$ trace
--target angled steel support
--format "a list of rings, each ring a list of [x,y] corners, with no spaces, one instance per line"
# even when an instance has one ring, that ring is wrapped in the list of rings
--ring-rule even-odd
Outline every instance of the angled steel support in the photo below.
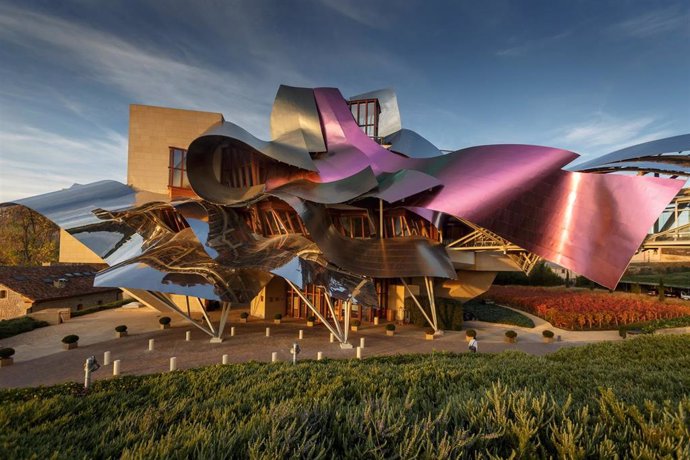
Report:
[[[337,317],[331,300],[329,295],[326,292],[324,288],[324,296],[331,315],[335,324],[336,328],[341,335],[343,334],[338,317]]]
[[[189,315],[188,315],[173,302],[165,296],[159,293],[151,291],[129,290],[125,290],[131,295],[144,303],[152,306],[157,309],[164,308],[178,314],[205,333],[213,337],[214,336],[214,332],[208,328],[198,323]]]
[[[339,342],[343,344],[347,342],[347,331],[344,335],[339,331],[332,325],[328,321],[314,306],[306,297],[298,287],[291,281],[286,279],[286,281],[292,288],[307,306],[319,319],[333,335],[337,338]],[[333,321],[338,321],[335,317]],[[346,320],[347,322],[347,315]]]
[[[436,332],[439,332],[437,314],[435,300],[433,281],[434,280],[428,277],[424,277],[426,288],[428,298],[432,317],[433,321],[433,327]]]
[[[400,279],[409,295],[411,296],[414,302],[426,319],[430,325],[431,325],[435,332],[439,331],[438,330],[436,322],[431,319],[426,312],[415,295],[413,294],[408,285],[402,277]]]
[[[203,315],[213,335],[215,336],[216,331],[208,315],[205,307],[201,298],[196,297]]]

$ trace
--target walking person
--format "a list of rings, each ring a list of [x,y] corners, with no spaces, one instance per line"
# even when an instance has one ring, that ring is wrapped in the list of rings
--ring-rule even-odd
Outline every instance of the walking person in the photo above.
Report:
[[[471,353],[475,353],[478,352],[478,342],[476,339],[476,337],[472,337],[468,345],[469,350]]]

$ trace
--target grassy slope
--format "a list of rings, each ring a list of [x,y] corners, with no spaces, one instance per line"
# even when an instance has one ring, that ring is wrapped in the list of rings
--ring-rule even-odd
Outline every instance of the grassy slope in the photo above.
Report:
[[[346,458],[436,457],[492,453],[504,457],[513,452],[528,458],[571,453],[608,458],[632,452],[689,457],[690,399],[685,395],[690,384],[690,336],[659,336],[568,349],[542,358],[514,352],[491,355],[450,354],[410,355],[354,361],[303,362],[297,365],[252,363],[210,367],[182,372],[97,382],[89,396],[74,395],[76,385],[0,392],[0,457],[22,458],[35,454],[41,459],[55,452],[59,458],[91,457],[202,458],[267,458],[335,456]]]
[[[476,300],[465,302],[462,306],[464,312],[472,313],[479,321],[512,325],[523,327],[531,328],[535,327],[534,323],[531,319],[524,315],[507,308],[493,304],[483,304]]]
[[[677,272],[673,273],[635,274],[636,275],[628,274],[624,276],[622,281],[633,282],[648,282],[657,284],[661,278],[666,285],[683,286],[690,288],[690,272]]]

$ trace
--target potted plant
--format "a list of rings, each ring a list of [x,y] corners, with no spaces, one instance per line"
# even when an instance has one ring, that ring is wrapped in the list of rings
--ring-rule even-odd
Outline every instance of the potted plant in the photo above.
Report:
[[[316,317],[312,315],[311,315],[307,317],[307,327],[314,327],[316,319]]]
[[[477,332],[473,329],[468,329],[466,332],[466,341],[469,342],[474,338],[476,338],[477,334]]]
[[[166,329],[170,328],[171,318],[166,316],[164,317],[162,317],[159,319],[160,329]]]
[[[249,317],[249,313],[247,312],[242,312],[240,315],[240,322],[243,323],[247,323],[248,317]]]
[[[118,338],[126,337],[128,335],[127,332],[127,326],[125,325],[119,325],[115,327],[116,335],[117,339]]]
[[[65,350],[69,350],[78,348],[78,344],[79,336],[75,335],[67,335],[62,339],[63,347]]]
[[[619,329],[619,336],[624,339],[627,337],[627,328],[624,326],[620,326]]]
[[[13,364],[13,360],[12,356],[15,354],[15,350],[12,348],[4,348],[0,349],[0,368],[9,366]]]
[[[428,340],[434,340],[434,338],[435,330],[431,328],[425,330],[425,339]]]
[[[509,330],[505,332],[505,341],[508,343],[516,343],[517,339],[517,333],[516,332],[512,330]]]
[[[394,336],[395,334],[396,327],[395,324],[389,323],[385,326],[386,334],[388,336]]]
[[[359,320],[355,320],[351,325],[351,331],[356,332],[357,332],[359,328],[361,325],[361,321]]]
[[[550,330],[544,330],[542,333],[544,343],[552,343],[554,340],[554,332]]]
[[[278,313],[274,315],[274,324],[281,324],[282,316],[282,314]]]

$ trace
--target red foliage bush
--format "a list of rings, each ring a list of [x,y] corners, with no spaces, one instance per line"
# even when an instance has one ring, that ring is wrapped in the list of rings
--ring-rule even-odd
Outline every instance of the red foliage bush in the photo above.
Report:
[[[486,296],[497,303],[515,307],[544,319],[557,327],[565,329],[610,329],[633,323],[686,316],[690,316],[690,307],[677,300],[660,301],[654,297],[647,298],[639,295],[585,290],[518,286],[492,286]]]

